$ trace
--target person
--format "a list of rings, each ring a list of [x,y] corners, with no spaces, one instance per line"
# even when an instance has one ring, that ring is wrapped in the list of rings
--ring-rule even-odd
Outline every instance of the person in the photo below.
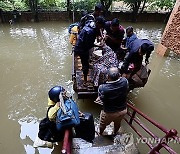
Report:
[[[80,20],[79,27],[80,31],[81,31],[87,22],[91,21],[95,21],[97,17],[101,15],[102,7],[102,5],[98,3],[99,4],[96,4],[95,8],[93,13],[89,13],[88,15],[88,13],[84,11],[83,14],[83,15]]]
[[[50,121],[55,121],[57,112],[59,110],[60,106],[60,100],[59,96],[61,92],[62,93],[63,99],[67,99],[66,93],[65,89],[61,86],[56,86],[52,88],[51,88],[49,92],[48,93],[48,97],[49,95],[48,100],[48,105],[49,109],[48,113],[48,117]]]
[[[95,87],[98,87],[99,85],[99,84],[103,83],[107,80],[106,75],[109,68],[113,67],[117,67],[119,63],[118,64],[118,60],[116,54],[114,52],[109,46],[105,45],[102,48],[102,53],[103,55],[96,60],[93,66],[93,82]]]
[[[122,77],[120,77],[119,69],[116,67],[111,67],[108,72],[108,81],[104,84],[100,85],[98,89],[98,98],[96,99],[97,103],[100,99],[102,101],[103,105],[103,110],[101,110],[100,117],[100,135],[102,135],[107,125],[108,125],[112,122],[114,122],[114,135],[116,135],[121,125],[121,121],[126,113],[127,113],[127,104],[126,102],[128,90],[128,81],[126,78]]]
[[[119,19],[115,18],[111,21],[107,21],[105,24],[105,29],[107,33],[105,37],[105,41],[108,46],[111,47],[112,50],[116,52],[120,47],[123,39],[124,37],[125,32],[123,27],[119,24]]]
[[[132,26],[128,26],[126,29],[126,35],[127,37],[125,39],[125,48],[129,48],[128,47],[133,41],[137,39],[137,37],[135,33],[133,31],[133,27]]]
[[[122,41],[122,45],[121,46],[116,52],[117,56],[119,61],[122,62],[124,59],[126,55],[128,46],[135,40],[137,39],[137,36],[136,35],[133,31],[133,27],[132,26],[128,26],[126,29],[126,38]]]
[[[77,41],[79,30],[79,25],[78,27],[79,23],[74,23],[70,25],[68,29],[69,35],[70,33],[69,39],[69,41],[72,45],[74,49],[74,47]]]
[[[143,57],[146,53],[145,63],[148,64],[149,62],[149,58],[151,53],[154,49],[154,45],[150,40],[146,39],[136,39],[129,45],[127,50],[128,50],[129,53],[128,54],[125,58],[125,59],[121,68],[121,74],[124,74],[125,77],[129,72],[128,67],[129,69],[130,64],[131,64],[135,65],[132,67],[134,67],[131,73],[130,74],[129,79],[131,79],[131,78],[136,72],[140,70],[142,64],[143,58]]]
[[[37,138],[35,142],[35,143],[37,142],[38,144],[38,140],[41,139],[41,141],[49,141],[44,143],[48,143],[49,145],[53,145],[49,143],[62,141],[64,137],[64,130],[58,131],[56,125],[56,119],[57,113],[60,108],[60,93],[61,95],[63,100],[66,100],[67,98],[65,89],[61,86],[56,86],[52,88],[51,88],[48,93],[48,104],[47,117],[42,120],[41,121],[39,125],[39,130],[38,135],[39,139]]]
[[[95,46],[94,44],[96,36],[99,34],[100,29],[104,27],[105,21],[106,20],[102,17],[97,17],[94,23],[93,21],[87,23],[82,30],[79,35],[78,38],[77,42],[74,49],[75,57],[76,55],[80,56],[84,78],[84,85],[86,85],[87,81],[87,77],[89,69],[89,63],[90,49],[91,49]]]

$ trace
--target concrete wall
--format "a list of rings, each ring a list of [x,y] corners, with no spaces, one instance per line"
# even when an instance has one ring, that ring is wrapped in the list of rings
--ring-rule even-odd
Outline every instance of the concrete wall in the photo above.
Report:
[[[68,14],[65,10],[64,12],[40,12],[38,16],[39,17],[39,21],[57,21],[64,20],[71,21],[72,19],[72,14],[70,15],[70,19]],[[137,21],[150,22],[154,21],[157,22],[165,22],[169,16],[169,14],[167,13],[142,13],[137,17]],[[131,21],[132,14],[131,13],[131,12],[114,12],[107,15],[106,19],[109,20],[110,20],[116,17],[120,19],[120,21]],[[19,17],[19,21],[24,22],[28,21],[32,21],[33,19],[33,14],[30,12],[21,12],[21,14]],[[3,12],[3,17],[5,22],[9,22],[13,17],[12,13],[10,12]],[[75,21],[79,21],[81,16],[79,12],[75,12]],[[2,21],[1,18],[0,21]]]
[[[66,11],[62,12],[64,11],[60,12],[41,12],[38,14],[39,20],[40,21],[56,21],[65,20],[69,20],[69,17],[67,12]],[[33,17],[34,18],[32,13],[30,12],[21,12],[20,15],[17,15],[18,19],[19,17],[18,21],[21,22],[26,22],[33,21]],[[13,17],[13,16],[12,12],[3,12],[4,22],[9,22],[9,19],[10,21]]]

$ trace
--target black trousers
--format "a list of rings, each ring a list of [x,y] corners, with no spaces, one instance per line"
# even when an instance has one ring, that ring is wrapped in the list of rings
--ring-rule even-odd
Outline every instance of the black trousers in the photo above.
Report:
[[[84,75],[87,75],[89,70],[89,53],[85,53],[87,54],[79,54],[81,60],[82,66],[82,70]]]

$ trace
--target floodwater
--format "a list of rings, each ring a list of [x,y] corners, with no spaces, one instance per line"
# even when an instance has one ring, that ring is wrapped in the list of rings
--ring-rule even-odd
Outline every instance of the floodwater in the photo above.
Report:
[[[38,124],[40,119],[45,118],[47,106],[47,94],[49,89],[55,85],[61,85],[66,87],[66,82],[71,79],[72,58],[71,55],[71,46],[68,41],[68,33],[67,28],[70,23],[64,22],[42,22],[38,23],[24,23],[12,25],[4,24],[0,24],[0,69],[1,73],[0,90],[1,99],[0,118],[1,122],[0,131],[0,153],[5,154],[25,154],[47,154],[51,153],[56,154],[61,152],[57,145],[54,149],[40,148],[37,149],[33,148],[33,143],[36,137],[38,130]],[[168,129],[173,128],[177,129],[180,133],[180,111],[179,113],[180,106],[179,102],[180,98],[180,57],[172,52],[168,57],[161,57],[154,52],[151,57],[149,66],[152,71],[148,82],[144,88],[133,90],[129,95],[129,99],[134,103],[136,107]],[[159,42],[165,25],[161,23],[139,23],[137,24],[133,24],[134,28],[139,38],[148,38],[156,44]],[[99,115],[101,108],[93,103],[94,100],[77,100],[80,110],[93,113],[96,119]],[[141,153],[147,153],[147,152],[143,144],[140,148]],[[127,131],[131,131],[123,121],[123,127],[127,128]],[[132,24],[130,23],[121,23],[125,27]]]

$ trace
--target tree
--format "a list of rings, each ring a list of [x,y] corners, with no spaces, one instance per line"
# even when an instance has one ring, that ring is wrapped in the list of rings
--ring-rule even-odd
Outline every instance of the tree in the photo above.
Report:
[[[34,17],[34,21],[37,22],[39,21],[38,14],[38,0],[29,0],[29,2],[28,0],[31,11],[32,12]]]
[[[145,3],[146,4],[148,0],[123,0],[132,10],[133,16],[132,17],[132,21],[135,22],[136,22],[138,13],[142,13],[145,7]]]
[[[151,4],[151,6],[149,7],[154,8],[157,10],[159,9],[165,11],[169,11],[170,12],[173,8],[176,1],[177,0],[149,0],[149,1]]]
[[[103,7],[103,13],[105,17],[106,15],[108,11],[108,10],[112,4],[112,1],[114,0],[100,0],[101,3]]]

